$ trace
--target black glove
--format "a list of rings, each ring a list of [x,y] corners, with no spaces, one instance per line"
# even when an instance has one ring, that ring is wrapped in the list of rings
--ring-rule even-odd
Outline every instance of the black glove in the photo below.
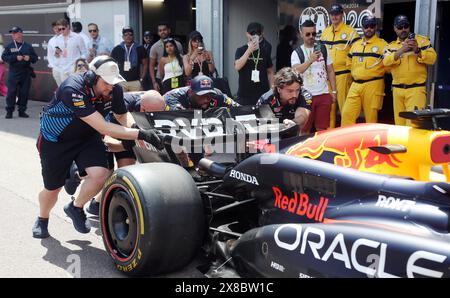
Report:
[[[139,130],[138,139],[139,140],[143,140],[153,145],[154,146],[159,150],[163,150],[165,148],[163,143],[161,139],[158,135],[157,131],[153,130],[141,130],[143,129]]]
[[[132,151],[133,147],[135,147],[136,143],[135,140],[121,140],[123,146],[125,150],[130,151]]]

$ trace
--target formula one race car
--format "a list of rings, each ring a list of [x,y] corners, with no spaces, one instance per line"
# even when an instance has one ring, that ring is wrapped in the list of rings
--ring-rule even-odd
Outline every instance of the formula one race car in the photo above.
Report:
[[[231,110],[216,110],[200,116],[196,112],[138,113],[134,115],[140,127],[157,129],[167,134],[165,151],[160,152],[148,144],[140,143],[136,151],[141,164],[116,170],[105,185],[100,211],[101,228],[106,249],[119,270],[128,275],[156,275],[185,267],[199,251],[208,261],[202,272],[209,277],[450,277],[450,189],[448,164],[450,160],[450,132],[437,130],[435,118],[450,115],[449,110],[428,110],[403,113],[404,117],[412,120],[416,128],[377,124],[363,124],[331,130],[307,136],[294,136],[298,129],[267,121],[274,117],[267,108],[249,109],[245,107]],[[227,138],[233,141],[222,144],[245,145],[231,154],[214,154],[208,157],[204,152],[205,143],[217,145]],[[195,179],[181,166],[180,157],[185,150],[193,152],[200,147],[200,153],[189,153],[202,179]],[[174,143],[184,143],[179,151]]]

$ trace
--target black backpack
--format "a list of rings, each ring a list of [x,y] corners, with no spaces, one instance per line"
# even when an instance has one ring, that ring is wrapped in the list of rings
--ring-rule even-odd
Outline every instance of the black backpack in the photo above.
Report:
[[[295,50],[300,60],[300,64],[303,64],[305,62],[305,58],[303,50],[302,51],[301,46],[300,46]],[[325,61],[325,66],[327,62],[327,55],[328,55],[326,47],[324,44],[320,44],[321,48],[321,52],[323,56]]]

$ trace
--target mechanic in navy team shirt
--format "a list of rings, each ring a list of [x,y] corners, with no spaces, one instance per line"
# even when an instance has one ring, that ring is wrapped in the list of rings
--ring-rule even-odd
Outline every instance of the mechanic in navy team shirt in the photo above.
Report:
[[[64,207],[65,213],[72,219],[75,229],[81,233],[87,233],[91,230],[82,207],[100,191],[109,173],[102,135],[108,135],[117,139],[144,140],[158,148],[162,148],[162,143],[155,132],[129,128],[129,124],[133,121],[131,115],[127,112],[123,99],[120,95],[123,90],[118,84],[125,80],[121,77],[116,62],[107,56],[99,56],[92,61],[88,72],[71,76],[58,88],[52,101],[43,111],[40,124],[40,134],[37,145],[41,160],[44,189],[39,193],[40,213],[32,229],[34,238],[46,238],[50,236],[48,232],[48,221],[51,209],[55,206],[57,199],[71,166],[74,160],[85,178],[78,197]],[[123,126],[106,122],[105,117],[111,109],[118,120]]]
[[[236,107],[240,105],[234,101],[218,89],[214,88],[212,79],[203,75],[199,75],[191,80],[191,86],[179,88],[167,92],[164,96],[167,106],[166,110],[174,110],[197,109],[206,110],[210,108],[221,107]]]
[[[256,106],[269,105],[277,118],[282,122],[286,124],[293,122],[299,126],[300,131],[306,123],[309,117],[311,108],[310,106],[311,100],[306,101],[302,94],[302,80],[300,76],[296,71],[289,67],[285,67],[276,73],[274,80],[274,84],[273,88],[261,96],[256,105]]]

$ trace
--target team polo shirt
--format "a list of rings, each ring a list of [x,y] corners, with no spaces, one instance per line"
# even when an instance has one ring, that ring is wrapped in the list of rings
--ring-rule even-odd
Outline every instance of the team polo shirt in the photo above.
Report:
[[[89,116],[98,111],[105,119],[111,111],[116,114],[125,114],[127,111],[123,98],[123,89],[118,85],[114,86],[112,96],[107,99],[95,96],[92,88],[88,86],[85,80],[84,74],[70,76],[58,89],[52,101],[42,114],[40,125],[40,131],[44,139],[51,142],[79,141],[81,143],[99,133],[80,118]]]
[[[258,101],[256,105],[258,107],[262,105],[269,105],[276,117],[282,120],[287,119],[291,120],[295,118],[295,113],[298,108],[302,108],[311,109],[310,105],[305,101],[304,97],[300,93],[297,100],[294,105],[282,105],[278,97],[274,94],[273,90],[269,90],[269,91],[262,95]]]

